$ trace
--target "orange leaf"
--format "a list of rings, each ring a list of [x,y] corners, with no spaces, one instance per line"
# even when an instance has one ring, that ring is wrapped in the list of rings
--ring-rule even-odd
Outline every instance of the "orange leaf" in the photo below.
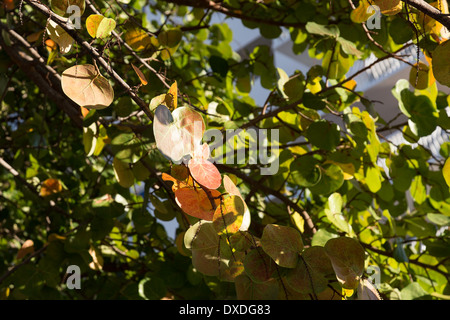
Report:
[[[202,189],[181,188],[176,190],[175,193],[176,200],[181,209],[187,214],[197,218],[205,220],[212,221],[215,209],[212,207],[210,197],[214,198],[213,201],[217,207],[220,205],[220,192],[216,190],[208,190],[209,194],[209,198],[206,192]]]
[[[40,196],[45,197],[45,196],[49,196],[55,193],[58,193],[62,191],[62,186],[59,180],[57,179],[46,179],[42,184],[40,192]]]
[[[138,76],[143,86],[147,85],[148,83],[147,78],[146,80],[145,76],[141,70],[132,64],[131,65],[132,67]]]
[[[34,243],[33,241],[29,239],[24,242],[20,250],[18,251],[17,255],[17,259],[21,259],[27,255],[27,254],[35,252],[34,251]]]

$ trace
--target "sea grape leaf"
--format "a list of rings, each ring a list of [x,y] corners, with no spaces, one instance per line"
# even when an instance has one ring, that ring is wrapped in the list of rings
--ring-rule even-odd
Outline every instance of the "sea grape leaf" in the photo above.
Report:
[[[448,159],[446,160],[442,170],[442,174],[445,180],[446,184],[450,187],[450,158],[446,158]]]
[[[279,285],[277,280],[275,279],[260,283],[257,283],[251,280],[251,278],[246,275],[241,275],[235,279],[235,284],[236,292],[238,300],[274,300],[278,298],[279,292]]]
[[[115,176],[118,182],[122,187],[127,188],[131,187],[134,183],[134,176],[132,171],[128,164],[115,157],[113,161],[113,167],[115,175]]]
[[[98,71],[95,66],[88,64],[84,65],[76,65],[65,70],[62,75],[61,83],[64,93],[72,100],[80,106],[90,109],[102,109],[108,107],[113,102],[114,96],[114,92],[112,87],[106,78],[103,77]]]
[[[187,214],[197,218],[209,221],[213,220],[215,208],[212,207],[211,201],[206,192],[202,189],[184,188],[180,188],[175,191],[175,197],[177,203],[183,211]],[[216,190],[209,190],[210,196],[216,207],[220,206],[220,198],[219,200],[220,193]]]
[[[409,80],[410,84],[415,88],[419,90],[423,90],[427,88],[433,84],[435,80],[431,71],[429,67],[425,63],[421,62],[419,62],[419,70],[417,74],[417,63],[410,69]]]
[[[192,154],[194,150],[195,146],[199,145],[205,129],[205,124],[201,115],[196,111],[188,107],[183,107],[175,109],[172,114],[165,105],[159,105],[156,109],[153,124],[153,129],[157,146],[162,154],[174,162],[178,162],[186,155]]]
[[[217,233],[211,222],[201,220],[197,225],[198,230],[195,230],[195,234],[189,246],[192,248],[192,262],[194,267],[200,272],[206,275],[213,276],[218,276],[221,272],[227,268],[227,261],[218,255],[221,238]],[[189,247],[187,243],[185,247]]]
[[[111,32],[116,28],[116,24],[115,19],[107,18],[99,14],[91,14],[86,20],[86,27],[88,32],[91,37],[96,38],[105,38],[111,35]]]
[[[247,231],[250,225],[251,221],[251,214],[246,203],[245,202],[239,190],[235,184],[230,178],[229,176],[225,175],[224,175],[223,179],[223,183],[225,191],[229,193],[228,194],[240,197],[244,204],[244,212],[243,221],[240,228],[239,227],[239,231]]]
[[[381,300],[381,298],[378,292],[371,282],[370,282],[366,279],[361,279],[357,290],[357,296],[358,300]]]
[[[181,30],[177,28],[172,28],[174,29],[165,30],[161,31],[158,35],[158,40],[161,45],[171,48],[176,47],[180,42],[182,38],[182,32]]]
[[[26,255],[34,252],[34,243],[30,238],[23,243],[21,247],[17,253],[16,259],[20,260],[21,259],[25,257]]]
[[[243,221],[243,217],[245,210],[244,203],[242,199],[238,196],[233,195],[224,199],[222,203],[217,207],[214,213],[213,220],[213,225],[216,230],[220,235],[225,234],[232,234],[238,232],[241,226]]]
[[[367,21],[372,15],[373,13],[374,12],[367,9],[370,7],[370,3],[366,0],[360,0],[359,3],[358,7],[351,11],[350,18],[354,23],[363,23]]]
[[[42,182],[41,188],[39,194],[43,197],[49,196],[53,194],[58,193],[62,191],[62,187],[61,182],[57,179],[49,178]]]
[[[373,4],[377,5],[380,9],[381,13],[385,15],[394,15],[398,13],[402,10],[403,4],[401,0],[373,0]]]
[[[319,182],[321,178],[321,171],[319,165],[319,161],[313,157],[308,155],[307,155],[296,158],[290,165],[290,170],[291,174],[289,178],[297,185],[304,187],[309,187],[313,186]]]
[[[344,288],[349,289],[356,289],[359,283],[360,278],[364,270],[364,263],[365,253],[363,248],[358,241],[352,238],[344,237],[329,239],[324,247],[327,254],[330,259],[337,278]]]
[[[296,229],[286,226],[271,224],[265,226],[261,239],[261,245],[263,249],[280,267],[293,268],[296,266],[298,259],[298,255],[303,249],[303,244],[300,233]]]
[[[435,49],[432,54],[433,58],[432,59],[432,68],[434,76],[439,83],[446,86],[450,87],[450,65],[448,59],[450,55],[450,40],[446,40],[446,41],[439,44]]]
[[[217,189],[222,184],[222,179],[219,171],[215,165],[207,159],[210,157],[210,151],[209,146],[206,142],[203,145],[196,148],[193,153],[193,157],[189,161],[188,166],[189,170],[195,181],[209,189]]]
[[[275,277],[277,268],[275,262],[259,247],[250,250],[246,255],[244,259],[244,266],[246,274],[251,280],[257,283],[263,283],[272,279]]]
[[[321,120],[313,123],[309,126],[306,132],[306,136],[311,143],[318,148],[330,151],[334,149],[339,145],[340,139],[340,131],[338,125],[334,123],[331,123],[325,120]]]
[[[70,10],[70,6],[75,6],[79,8],[80,12],[79,11],[80,16],[84,13],[85,9],[85,0],[50,0],[50,4],[52,11],[61,16],[65,17],[69,16],[74,12]]]
[[[147,49],[155,48],[159,46],[159,42],[156,38],[149,35],[143,30],[136,27],[137,28],[132,28],[126,31],[124,36],[124,40],[133,50],[137,51],[141,51]]]
[[[46,30],[51,40],[52,40],[58,44],[60,49],[60,52],[64,54],[69,52],[72,47],[74,40],[64,29],[55,22],[52,20],[50,20],[47,26]]]
[[[323,247],[314,246],[305,249],[301,255],[296,267],[290,271],[286,276],[286,284],[295,291],[302,294],[317,294],[322,292],[327,288],[328,280],[334,273],[329,259]]]

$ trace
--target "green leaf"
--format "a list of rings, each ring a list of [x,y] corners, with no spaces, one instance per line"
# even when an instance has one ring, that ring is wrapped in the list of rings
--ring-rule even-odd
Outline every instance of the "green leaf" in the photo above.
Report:
[[[432,213],[428,213],[427,216],[428,219],[433,223],[440,226],[449,226],[450,224],[450,216],[448,216],[441,214]]]
[[[365,255],[364,250],[356,239],[345,237],[341,237],[339,238],[331,239],[326,243],[325,248],[326,253],[330,259],[334,270],[339,281],[345,289],[356,289],[359,283],[360,278],[364,271],[364,261]]]
[[[338,125],[334,123],[331,123],[325,120],[321,120],[313,123],[309,126],[307,130],[306,135],[308,139],[312,144],[318,148],[330,151],[334,150],[339,144],[340,140],[340,131]]]
[[[339,29],[337,25],[331,25],[333,24],[327,25],[328,26],[318,24],[314,22],[309,21],[306,25],[306,30],[310,33],[319,35],[323,36],[327,36],[335,38],[339,37],[340,33]]]
[[[293,268],[297,265],[298,255],[303,249],[303,243],[299,232],[291,227],[271,224],[265,226],[261,240],[261,245],[263,249],[280,267]]]
[[[424,290],[418,282],[412,282],[400,291],[402,300],[411,300],[423,298],[425,296],[429,295],[429,293]]]
[[[319,161],[311,156],[302,156],[292,161],[290,165],[290,178],[296,185],[304,187],[309,187],[313,186],[317,184],[321,178],[321,171],[319,165]]]

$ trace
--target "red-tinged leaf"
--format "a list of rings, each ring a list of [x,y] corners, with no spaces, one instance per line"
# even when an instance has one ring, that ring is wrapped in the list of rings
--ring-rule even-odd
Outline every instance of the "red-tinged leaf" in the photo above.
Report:
[[[220,193],[216,190],[209,190],[210,196],[209,198],[207,194],[203,189],[184,188],[175,190],[175,194],[176,200],[181,209],[187,214],[200,219],[211,221],[213,218],[215,208],[212,207],[210,197],[217,199],[213,199],[216,206],[220,206],[220,198],[219,200]]]
[[[213,163],[208,160],[209,154],[209,147],[206,143],[201,147],[197,148],[197,149],[194,153],[194,157],[190,160],[188,165],[190,172],[195,180],[199,183],[207,188],[212,189],[216,189],[221,186],[222,181],[221,176],[219,171]]]
[[[163,155],[174,162],[179,162],[186,155],[191,155],[194,150],[194,146],[198,145],[202,139],[205,128],[205,124],[201,115],[193,109],[186,107],[177,108],[172,114],[165,105],[160,105],[156,108],[153,127],[156,143],[158,148]]]

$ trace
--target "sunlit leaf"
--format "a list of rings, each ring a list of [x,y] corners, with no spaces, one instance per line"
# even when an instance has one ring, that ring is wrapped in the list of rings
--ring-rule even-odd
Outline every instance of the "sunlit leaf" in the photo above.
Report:
[[[197,218],[206,220],[210,221],[213,220],[213,217],[215,209],[210,202],[212,202],[218,207],[220,203],[220,193],[216,190],[209,190],[209,195],[202,189],[181,188],[176,190],[175,193],[176,200],[181,209],[187,214]]]
[[[358,284],[357,294],[358,300],[381,300],[381,298],[378,292],[372,283],[371,283],[366,279],[361,279],[359,285]]]
[[[56,193],[58,193],[62,191],[62,187],[61,182],[57,179],[53,179],[51,178],[44,181],[43,180],[40,191],[40,196],[44,196],[43,197],[52,195]]]
[[[224,199],[220,205],[216,209],[213,218],[213,225],[219,234],[230,234],[238,232],[243,222],[243,217],[245,210],[244,203],[242,199],[238,196],[231,196]]]
[[[180,161],[185,155],[189,155],[193,153],[195,146],[199,145],[205,129],[205,124],[201,115],[194,110],[188,107],[183,107],[175,109],[173,113],[164,105],[159,105],[155,111],[155,116],[153,124],[153,128],[158,149],[159,149],[164,156],[175,162]]]
[[[251,214],[246,203],[239,190],[233,181],[228,175],[224,175],[223,179],[223,183],[225,191],[229,193],[227,194],[234,195],[240,197],[242,201],[244,204],[244,212],[243,221],[240,228],[239,227],[239,231],[247,231],[250,225],[251,221]]]
[[[87,30],[91,37],[96,38],[105,38],[111,35],[111,32],[116,28],[116,23],[114,19],[108,18],[98,14],[91,14],[86,20],[86,26]]]
[[[132,67],[138,76],[140,80],[142,85],[144,85],[144,86],[148,84],[148,82],[146,78],[145,77],[145,76],[141,70],[132,64],[131,65]]]
[[[69,52],[71,50],[74,39],[61,27],[55,22],[52,20],[50,20],[47,26],[47,32],[50,37],[50,39],[57,43],[58,44],[60,48],[60,52],[64,54]]]
[[[62,75],[61,85],[64,92],[69,98],[81,106],[90,109],[102,109],[108,107],[112,102],[114,98],[114,92],[112,87],[106,78],[99,74],[95,66],[87,64],[85,65],[76,65],[65,70]]]
[[[221,185],[222,181],[220,173],[216,166],[211,162],[207,159],[210,157],[210,152],[208,144],[204,143],[201,147],[197,147],[194,151],[193,156],[189,161],[188,166],[191,174],[195,180],[197,182],[209,189],[217,189]]]
[[[442,174],[448,186],[450,187],[450,158],[446,158],[448,159],[446,160],[444,166],[442,170]]]

